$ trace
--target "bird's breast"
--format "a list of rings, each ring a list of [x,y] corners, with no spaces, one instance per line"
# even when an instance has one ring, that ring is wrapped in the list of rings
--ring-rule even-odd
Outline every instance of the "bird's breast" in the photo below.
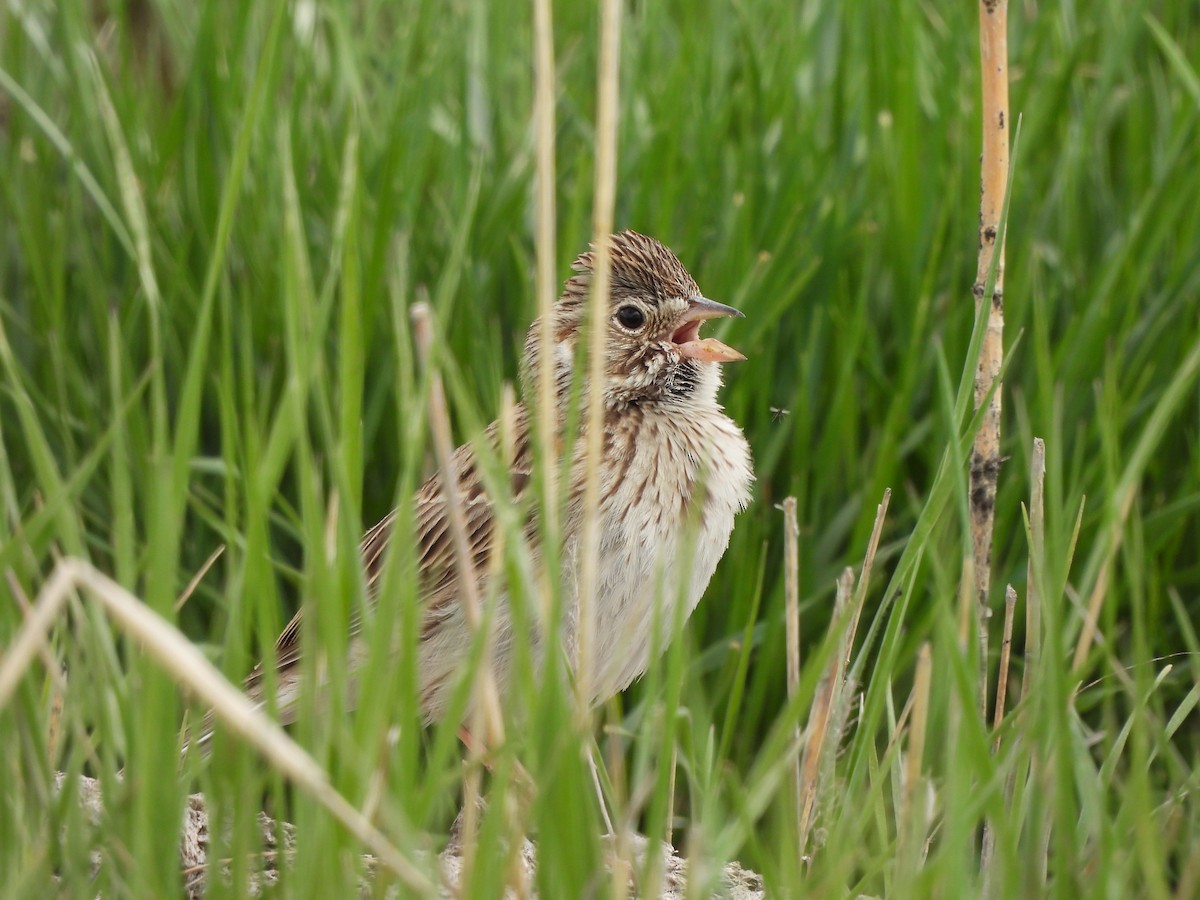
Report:
[[[598,702],[620,691],[645,670],[652,655],[662,651],[679,623],[694,610],[729,542],[736,513],[748,505],[753,477],[749,447],[739,427],[716,407],[710,411],[671,413],[640,409],[611,423],[601,475],[601,536],[596,597],[595,678],[594,693]]]

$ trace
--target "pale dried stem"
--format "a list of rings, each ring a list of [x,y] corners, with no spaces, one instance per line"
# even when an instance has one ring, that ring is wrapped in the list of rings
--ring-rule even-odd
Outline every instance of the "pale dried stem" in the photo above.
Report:
[[[896,719],[894,727],[887,743],[881,756],[882,759],[887,759],[897,750],[905,731],[913,706],[914,695],[910,694]]]
[[[844,664],[849,667],[856,633],[865,601],[874,560],[877,553],[882,531],[890,501],[891,489],[886,487],[880,504],[877,507],[877,511],[865,556],[860,578],[855,592],[853,613],[847,632]]]
[[[517,402],[513,386],[506,382],[502,387],[498,420],[499,426],[499,447],[504,472],[513,472],[516,458]],[[505,530],[499,527],[496,531],[488,563],[488,601],[493,602],[493,595],[501,590],[504,583],[504,570],[507,541]],[[486,649],[485,658],[488,664],[486,668],[491,671],[491,666],[494,634],[488,634],[489,640]]]
[[[482,624],[482,611],[476,572],[470,549],[457,473],[453,458],[454,451],[443,385],[436,367],[432,365],[433,324],[431,311],[427,303],[419,302],[412,306],[411,315],[414,326],[414,335],[422,365],[429,369],[429,423],[435,454],[442,477],[442,486],[461,589],[460,597],[469,627],[474,631]],[[480,667],[472,704],[483,709],[485,726],[483,735],[475,734],[488,746],[497,746],[503,739],[503,720],[493,672],[486,657]]]
[[[494,628],[487,633],[476,679],[476,697],[492,696],[496,700],[491,712],[483,702],[472,704],[470,715],[472,733],[486,735],[487,745],[475,741],[468,744],[471,764],[464,779],[464,801],[461,835],[464,881],[472,870],[476,847],[476,839],[482,804],[476,801],[480,795],[482,779],[480,765],[487,764],[486,757],[489,747],[496,747],[504,738],[503,719],[499,709],[499,696],[494,681],[493,658]],[[503,385],[498,419],[501,458],[507,470],[511,470],[515,455],[516,403],[512,385]],[[488,560],[487,582],[488,588],[487,602],[494,608],[495,594],[502,584],[506,542],[504,529],[497,529]],[[514,820],[515,810],[506,808],[510,823]]]
[[[1007,0],[981,0],[979,7],[983,126],[978,266],[973,292],[977,313],[983,303],[987,304],[987,325],[975,378],[975,409],[987,403],[982,425],[975,439],[970,468],[970,503],[977,611],[977,636],[979,647],[979,702],[985,719],[987,704],[989,589],[996,489],[1001,462],[1000,447],[1001,387],[992,390],[1001,368],[1003,349],[1003,308],[1004,258],[1003,247],[996,253],[1009,169],[1007,49]],[[995,264],[995,279],[991,297],[985,297],[988,275]]]
[[[463,586],[462,599],[468,625],[474,631],[480,626],[481,614],[474,565],[470,555],[456,472],[453,463],[453,444],[450,432],[443,387],[440,378],[431,362],[433,331],[431,312],[427,304],[421,302],[414,305],[410,313],[414,324],[414,334],[421,363],[429,370],[429,418],[435,453],[442,476],[443,493],[460,581]],[[480,781],[477,769],[472,767],[463,780],[463,841],[465,864],[469,865],[477,824],[476,819],[480,795]],[[472,719],[478,719],[477,709],[482,706],[479,688],[483,686],[477,683]],[[483,753],[477,746],[477,740],[466,744],[472,756]]]
[[[912,717],[909,732],[909,747],[906,761],[901,813],[899,825],[900,859],[907,861],[908,849],[913,841],[919,840],[923,836],[925,820],[917,821],[916,793],[920,784],[928,719],[931,678],[931,651],[929,642],[921,644],[918,656],[913,693]]]
[[[1004,718],[1007,695],[1007,687],[1010,669],[1012,637],[1017,596],[1016,590],[1011,585],[1007,585],[1005,596],[1005,611],[1003,631],[993,723],[993,753],[998,752],[1001,740],[1000,729]]]
[[[621,0],[603,0],[601,10],[595,161],[595,190],[593,216],[593,267],[589,302],[587,403],[585,425],[585,470],[577,616],[576,676],[578,708],[581,723],[589,721],[592,692],[596,586],[598,570],[600,465],[603,443],[604,412],[603,371],[611,256],[609,237],[612,232],[615,206],[620,19]]]
[[[842,632],[816,693],[810,713],[801,770],[800,811],[800,847],[802,858],[805,853],[815,815],[816,801],[819,794],[824,749],[839,696],[843,673],[844,647],[846,620],[845,616],[850,602],[853,588],[853,572],[847,567],[838,581],[834,612],[830,625],[830,637],[837,631]]]
[[[474,863],[481,809],[482,787],[482,777],[480,767],[476,765],[470,765],[464,775],[462,785],[463,794],[462,821],[461,829],[459,833],[464,875],[468,878]]]
[[[972,621],[976,620],[975,591],[976,580],[975,576],[976,568],[972,557],[966,556],[963,561],[963,567],[959,590],[958,644],[960,652],[965,655],[970,635]]]
[[[998,754],[1001,743],[1000,727],[1003,721],[1010,668],[1013,625],[1017,595],[1011,584],[1006,586],[1003,634],[993,721],[993,734],[992,751],[993,755]],[[993,880],[993,869],[995,838],[995,831],[991,816],[985,819],[981,851],[981,862],[980,866],[983,878],[982,894],[985,898],[991,896]],[[1009,805],[1007,798],[1011,797],[1011,779],[1006,783],[1006,809]]]
[[[181,610],[210,569],[217,561],[223,553],[225,545],[221,544],[214,550],[191,579],[177,599],[175,606],[175,612]]]
[[[31,613],[0,662],[0,708],[5,707],[72,591],[82,588],[96,598],[115,623],[176,681],[208,706],[229,729],[256,749],[283,775],[315,799],[407,886],[422,895],[431,895],[436,887],[431,879],[328,782],[327,774],[316,761],[221,673],[186,637],[147,605],[83,560],[68,558],[57,565],[39,595]]]
[[[788,497],[782,502],[784,517],[785,614],[787,695],[789,699],[795,696],[799,686],[800,670],[799,572],[797,506],[795,497]],[[803,797],[801,786],[801,759],[798,754],[794,760],[793,785],[797,822],[802,821]],[[798,722],[793,733],[798,747],[801,737],[801,730]],[[802,842],[800,849],[801,856],[805,849]]]
[[[1038,591],[1038,584],[1044,576],[1045,554],[1045,516],[1044,501],[1045,445],[1042,439],[1034,438],[1031,462],[1031,493],[1028,513],[1030,536],[1029,560],[1027,572],[1027,626],[1026,675],[1022,687],[1022,698],[1031,697],[1038,687],[1038,679],[1042,649],[1042,604],[1050,600]],[[1052,828],[1050,807],[1043,807],[1041,820],[1035,823],[1034,864],[1037,875],[1036,884],[1047,885],[1049,844]],[[1052,783],[1054,758],[1034,752],[1030,755],[1029,780],[1033,790],[1048,792]]]
[[[327,565],[335,562],[338,548],[337,533],[337,525],[340,505],[339,494],[335,492],[330,496],[327,505],[323,537],[325,558]]]
[[[678,764],[678,749],[677,744],[673,742],[671,748],[668,789],[666,803],[665,830],[664,841],[669,846],[673,846],[673,811],[675,807],[676,783]]]
[[[1044,504],[1045,442],[1040,438],[1033,439],[1030,473],[1031,493],[1028,514],[1031,540],[1027,568],[1025,668],[1021,694],[1023,699],[1031,695],[1041,656],[1042,599],[1038,587],[1039,568],[1044,562]]]
[[[852,568],[845,567],[838,582],[835,603],[835,616],[842,630],[839,640],[839,646],[832,670],[834,679],[831,710],[837,710],[841,702],[841,693],[845,683],[845,660],[848,655],[848,645],[852,638],[850,627],[851,621],[857,618],[859,611],[854,608],[855,596],[855,576]]]
[[[1132,487],[1117,497],[1118,505],[1117,516],[1113,519],[1109,539],[1107,552],[1101,564],[1094,586],[1090,595],[1082,627],[1077,642],[1072,663],[1072,672],[1078,674],[1086,661],[1088,652],[1096,636],[1100,610],[1107,592],[1110,576],[1110,565],[1120,548],[1123,535],[1123,527],[1129,516],[1137,492]]]
[[[1082,668],[1087,657],[1088,649],[1095,639],[1100,609],[1108,589],[1110,563],[1121,543],[1120,523],[1114,522],[1111,529],[1109,539],[1109,552],[1101,562],[1093,588],[1090,594],[1079,637],[1076,645],[1072,662],[1072,671],[1077,673]]]
[[[609,834],[615,834],[615,829],[604,794],[597,759],[600,755],[600,750],[597,743],[594,753],[587,753],[587,760],[594,790],[596,794],[598,807],[606,829]]]
[[[36,647],[36,651],[41,657],[48,674],[55,686],[56,691],[65,691],[66,685],[64,674],[62,668],[56,660],[47,640],[40,640]],[[5,575],[11,592],[27,621],[35,609],[27,597],[21,584],[12,570],[7,568]]]
[[[380,741],[377,761],[370,774],[362,804],[362,813],[368,820],[375,821],[382,802],[387,793],[388,778],[390,766],[389,762],[400,733],[399,726],[392,725],[388,728]]]
[[[557,412],[555,367],[551,363],[554,357],[554,335],[553,312],[556,296],[555,118],[556,76],[555,71],[551,0],[533,0],[534,16],[535,88],[534,92],[536,272],[535,286],[539,325],[539,360],[537,390],[537,412],[539,451],[545,495],[543,505],[543,538],[557,542],[559,536],[557,481]],[[541,596],[545,604],[551,598],[550,572],[542,570]],[[542,606],[543,622],[551,621],[549,607]]]
[[[972,628],[972,623],[979,623],[976,598],[975,560],[970,554],[964,554],[961,578],[959,584],[957,634],[957,643],[958,651],[963,658],[969,658],[969,650]],[[951,734],[957,733],[962,726],[963,709],[957,692],[951,692],[948,711],[948,729]],[[978,703],[982,715],[986,715],[987,699],[985,695]],[[986,652],[986,648],[980,648],[982,652]]]
[[[625,763],[622,730],[609,724],[619,722],[620,712],[616,698],[610,698],[605,707],[606,722],[602,730],[605,745],[603,751],[597,739],[587,757],[590,764],[599,807],[608,834],[612,835],[614,840],[614,851],[619,856],[623,852],[626,835],[635,828],[640,801],[631,795]],[[602,788],[600,772],[600,763],[604,764],[604,771],[611,794],[611,808]]]
[[[56,760],[61,737],[61,724],[67,686],[66,674],[54,656],[48,640],[41,640],[36,649],[41,658],[51,683],[51,705],[47,736],[47,754],[50,760]],[[24,616],[28,618],[34,610],[13,570],[8,569],[5,573],[9,587]],[[90,750],[90,743],[85,741],[82,745]]]

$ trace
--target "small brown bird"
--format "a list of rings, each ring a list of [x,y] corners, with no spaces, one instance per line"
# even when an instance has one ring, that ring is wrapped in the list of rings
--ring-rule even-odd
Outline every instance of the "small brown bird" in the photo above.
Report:
[[[729,542],[735,515],[748,505],[753,474],[748,441],[715,399],[721,380],[720,364],[746,358],[718,340],[698,336],[704,320],[743,313],[705,298],[678,258],[657,240],[629,231],[610,237],[611,283],[604,366],[605,417],[600,474],[600,528],[594,647],[593,702],[600,703],[630,685],[649,665],[655,626],[669,628],[677,601],[692,613]],[[421,708],[428,721],[441,719],[472,644],[439,472],[423,485],[411,507],[393,512],[365,535],[362,553],[374,604],[384,552],[397,516],[413,514],[423,611],[417,667]],[[579,256],[553,313],[554,365],[561,430],[581,347],[594,254]],[[476,468],[474,450],[465,444],[453,456],[480,597],[487,596],[485,581],[496,532],[493,510]],[[576,644],[576,596],[584,478],[581,434],[562,526],[561,581],[565,604],[561,642],[571,652]],[[278,638],[276,710],[284,723],[294,720],[300,691],[300,614]],[[534,456],[532,412],[517,406],[511,489],[518,501],[530,483]],[[514,634],[506,595],[499,593],[494,618],[493,671],[502,697],[511,675]],[[529,330],[522,362],[523,392],[528,399],[534,394],[540,368],[538,321]],[[355,625],[351,640],[350,673],[363,666],[368,646]],[[246,690],[254,700],[264,701],[265,680],[261,665],[247,679]],[[525,529],[536,561],[538,528],[531,518]],[[536,633],[530,636],[535,662],[545,652]],[[486,433],[494,447],[500,438],[497,422]]]

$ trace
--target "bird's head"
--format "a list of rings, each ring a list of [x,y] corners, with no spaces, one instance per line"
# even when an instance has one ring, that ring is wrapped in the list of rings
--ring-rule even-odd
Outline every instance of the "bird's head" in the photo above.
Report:
[[[611,270],[605,341],[605,398],[610,406],[652,401],[702,404],[712,402],[720,382],[719,363],[746,359],[742,354],[713,338],[701,339],[699,333],[703,321],[712,318],[743,315],[738,310],[703,297],[697,284],[672,251],[656,240],[630,230],[609,238]],[[584,336],[595,258],[593,250],[579,255],[572,267],[576,273],[568,280],[553,313],[554,362],[559,393],[569,389],[576,360],[585,358]],[[532,387],[539,364],[539,322],[533,323],[526,344],[526,385]]]

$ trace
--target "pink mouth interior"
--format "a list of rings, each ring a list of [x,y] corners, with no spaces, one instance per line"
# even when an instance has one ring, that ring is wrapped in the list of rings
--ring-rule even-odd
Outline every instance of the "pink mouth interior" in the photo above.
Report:
[[[676,345],[680,345],[698,340],[701,320],[694,320],[685,323],[681,326],[672,334],[671,339]]]

